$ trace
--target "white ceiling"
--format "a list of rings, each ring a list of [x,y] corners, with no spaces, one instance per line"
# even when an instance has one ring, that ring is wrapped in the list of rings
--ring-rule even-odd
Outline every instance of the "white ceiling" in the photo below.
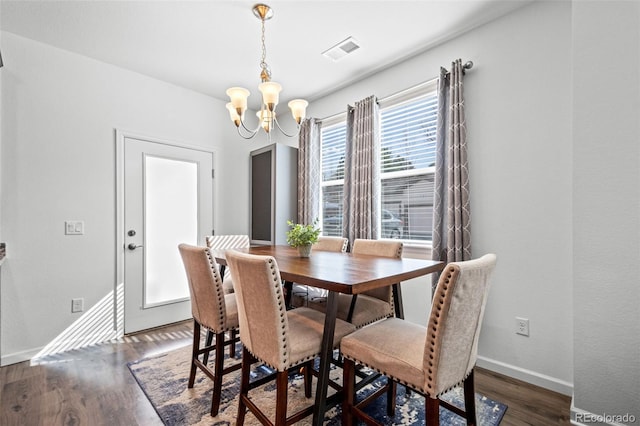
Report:
[[[232,86],[243,86],[255,94],[249,98],[256,100],[260,57],[260,21],[252,13],[253,1],[95,1],[1,1],[0,6],[0,29],[206,94],[226,101],[225,89]],[[274,11],[274,17],[266,22],[267,61],[272,71],[272,80],[283,84],[281,102],[300,97],[313,100],[522,6],[532,0],[472,0],[372,1],[266,0]],[[320,53],[352,35],[362,47],[336,63]],[[12,58],[3,57],[6,65]]]

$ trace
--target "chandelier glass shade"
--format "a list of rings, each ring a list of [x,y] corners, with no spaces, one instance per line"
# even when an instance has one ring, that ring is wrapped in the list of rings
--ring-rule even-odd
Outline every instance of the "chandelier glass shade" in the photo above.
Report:
[[[273,10],[266,4],[256,4],[253,8],[253,14],[261,20],[262,32],[261,42],[262,46],[262,56],[260,64],[261,71],[260,76],[261,82],[258,87],[262,97],[261,109],[256,114],[258,118],[258,126],[254,129],[247,128],[245,121],[245,113],[247,109],[247,100],[250,94],[249,90],[241,87],[231,87],[225,92],[231,101],[226,104],[231,120],[237,128],[240,135],[245,139],[249,139],[255,136],[261,128],[266,132],[269,138],[272,130],[276,127],[287,137],[292,137],[298,134],[302,121],[305,117],[308,102],[303,99],[294,99],[288,103],[289,108],[296,123],[296,130],[294,134],[289,134],[282,129],[276,118],[276,108],[279,102],[279,97],[282,87],[279,83],[271,81],[271,72],[266,62],[265,31],[265,21],[273,17]]]

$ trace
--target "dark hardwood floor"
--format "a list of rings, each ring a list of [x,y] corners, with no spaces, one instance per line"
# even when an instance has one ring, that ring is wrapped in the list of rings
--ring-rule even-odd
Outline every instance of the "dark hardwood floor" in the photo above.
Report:
[[[20,363],[0,368],[0,425],[56,426],[97,425],[161,425],[162,423],[126,366],[129,362],[191,343],[191,322],[187,321],[125,337],[117,341],[69,351],[34,361]],[[501,425],[570,425],[569,418],[570,398],[484,369],[476,369],[476,391],[509,406]],[[185,376],[187,371],[185,360]]]

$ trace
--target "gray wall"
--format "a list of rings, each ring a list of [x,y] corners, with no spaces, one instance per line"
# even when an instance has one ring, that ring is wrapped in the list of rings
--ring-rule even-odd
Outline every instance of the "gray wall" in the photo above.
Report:
[[[373,94],[381,98],[438,76],[440,65],[450,69],[451,61],[458,58],[474,61],[475,65],[466,75],[465,89],[470,166],[472,221],[472,249],[475,256],[491,251],[498,255],[498,263],[488,302],[479,348],[480,365],[568,394],[572,385],[572,331],[571,166],[571,4],[567,2],[536,2],[323,99],[312,102],[309,115],[320,118],[344,111],[346,105]],[[426,323],[429,293],[417,285],[403,285],[404,299],[410,301],[406,314],[413,322]],[[515,316],[530,319],[530,337],[515,335]]]
[[[636,425],[640,420],[640,70],[640,2],[614,1],[610,2],[575,2],[573,6],[573,222],[574,377],[573,417],[580,422],[583,411],[598,415],[634,415]],[[625,424],[624,419],[609,418]]]

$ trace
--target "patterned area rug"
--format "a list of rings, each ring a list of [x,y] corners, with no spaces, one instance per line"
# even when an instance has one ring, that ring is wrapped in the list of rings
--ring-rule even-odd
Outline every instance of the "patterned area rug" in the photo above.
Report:
[[[198,369],[195,385],[191,390],[187,388],[191,347],[187,346],[172,351],[137,361],[128,365],[130,370],[147,396],[165,425],[205,425],[210,426],[235,425],[237,410],[236,396],[239,389],[239,371],[224,376],[220,413],[215,418],[209,415],[213,383]],[[408,397],[402,386],[398,386],[396,415],[391,419],[387,417],[384,397],[367,407],[367,411],[388,425],[424,425],[424,399],[413,391]],[[476,394],[476,408],[479,425],[498,426],[507,408],[506,405]],[[305,398],[302,375],[290,375],[290,381],[288,409],[290,413],[314,402]],[[275,406],[275,390],[274,381],[249,392],[252,399],[273,418]],[[440,409],[441,425],[466,425],[464,419],[443,408]],[[335,407],[327,412],[324,424],[330,426],[340,426],[340,407]],[[462,390],[457,389],[448,393],[445,399],[463,408]],[[362,389],[357,396],[368,394],[383,383],[381,379]],[[245,422],[246,425],[259,425],[258,420],[248,411]],[[335,368],[330,372],[333,380],[341,381],[342,369]],[[265,367],[258,367],[254,373],[256,377],[267,372]],[[311,415],[298,424],[306,425],[311,423]],[[240,360],[228,360],[224,365],[230,365]],[[241,354],[240,348],[236,353]]]

